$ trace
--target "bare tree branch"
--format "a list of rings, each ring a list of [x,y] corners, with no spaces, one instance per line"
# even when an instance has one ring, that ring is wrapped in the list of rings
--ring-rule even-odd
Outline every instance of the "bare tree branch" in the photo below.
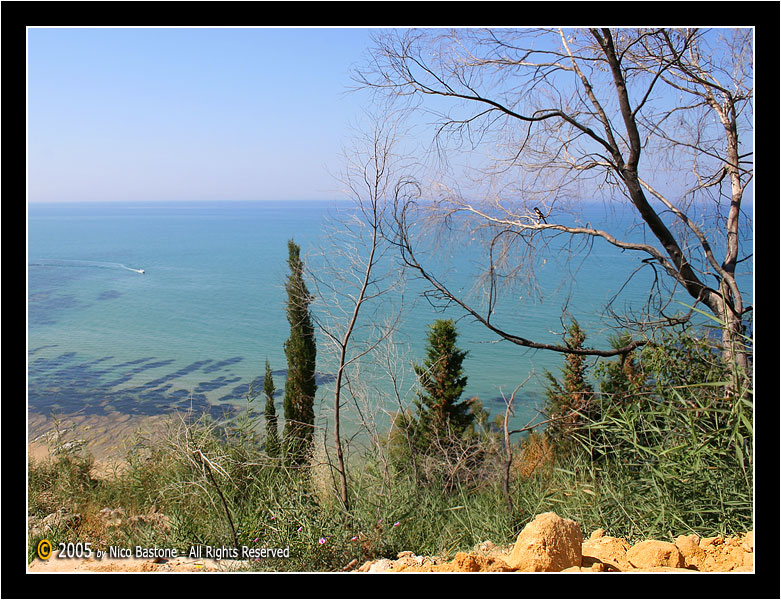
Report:
[[[431,285],[428,297],[456,305],[500,337],[526,347],[566,352],[562,346],[543,344],[507,330],[492,319],[498,300],[498,259],[505,260],[513,239],[527,254],[545,252],[550,236],[561,235],[603,240],[619,249],[643,252],[673,284],[724,321],[725,357],[745,366],[747,358],[738,347],[742,326],[743,303],[735,275],[739,252],[741,201],[753,174],[740,145],[740,134],[746,127],[752,93],[751,39],[748,30],[729,30],[725,33],[694,29],[595,29],[473,30],[393,32],[377,36],[370,67],[356,72],[357,85],[395,99],[407,99],[409,111],[427,110],[438,118],[433,137],[443,166],[467,136],[472,143],[469,152],[486,151],[487,167],[478,169],[468,193],[455,191],[442,180],[450,173],[431,174],[432,183],[447,192],[438,200],[427,200],[440,195],[428,183],[417,197],[426,197],[432,219],[437,216],[443,224],[459,214],[472,216],[472,232],[491,231],[486,241],[488,310],[484,314],[447,286],[418,256],[410,213],[415,201],[396,207],[396,242],[407,265]],[[625,239],[603,227],[573,225],[551,216],[564,197],[584,198],[599,194],[610,204],[627,198],[649,239],[640,242]],[[719,209],[721,196],[730,198],[726,217],[716,216],[713,222],[724,222],[724,229],[707,231],[688,216],[691,205]],[[659,184],[665,175],[688,168],[688,177],[675,195]],[[727,251],[721,264],[713,253],[720,235],[725,235]],[[504,191],[521,198],[519,210],[512,209]],[[609,356],[611,351],[585,349],[584,353]],[[674,217],[675,232],[665,220],[668,213]],[[717,285],[707,285],[702,277],[715,277]],[[721,189],[728,181],[732,190],[727,194]]]

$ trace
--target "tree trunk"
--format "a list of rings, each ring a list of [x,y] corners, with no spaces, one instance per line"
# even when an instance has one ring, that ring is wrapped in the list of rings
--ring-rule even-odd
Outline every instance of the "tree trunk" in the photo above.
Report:
[[[340,368],[337,375],[334,405],[335,414],[334,421],[334,434],[337,457],[337,471],[339,475],[340,483],[340,497],[343,507],[346,512],[350,511],[349,503],[347,477],[340,432],[340,414],[341,390],[343,370],[345,359],[344,353],[345,347],[343,347],[340,362]]]
[[[622,115],[630,146],[630,155],[625,165],[617,148],[614,153],[619,173],[626,185],[631,200],[641,217],[664,248],[670,258],[675,269],[674,275],[694,300],[704,302],[722,323],[723,360],[729,364],[733,363],[747,370],[748,364],[747,352],[743,343],[742,300],[733,278],[738,254],[738,219],[743,190],[740,178],[737,133],[734,106],[731,97],[727,97],[724,108],[714,100],[712,94],[708,93],[708,102],[718,114],[726,132],[728,147],[728,160],[726,168],[731,180],[732,198],[727,226],[727,253],[723,263],[719,291],[714,290],[703,283],[696,274],[673,235],[647,200],[639,179],[637,166],[642,148],[634,113],[631,107],[624,77],[609,29],[603,29],[603,38],[594,29],[592,32],[601,45],[611,69]]]

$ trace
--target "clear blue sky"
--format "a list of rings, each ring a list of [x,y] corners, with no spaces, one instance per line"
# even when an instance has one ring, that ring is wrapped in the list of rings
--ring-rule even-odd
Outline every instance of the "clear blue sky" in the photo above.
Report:
[[[369,29],[150,29],[32,28],[28,30],[28,201],[33,202],[78,201],[167,201],[329,199],[339,197],[337,181],[328,173],[340,169],[339,153],[351,126],[359,120],[365,97],[346,93],[351,65],[358,63],[369,44]]]

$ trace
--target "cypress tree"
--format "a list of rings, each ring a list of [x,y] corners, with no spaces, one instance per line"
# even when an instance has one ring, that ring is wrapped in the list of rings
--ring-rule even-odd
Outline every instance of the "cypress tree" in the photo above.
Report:
[[[547,397],[545,411],[547,418],[555,419],[547,425],[547,431],[551,438],[560,446],[566,446],[567,434],[583,424],[583,418],[579,414],[586,414],[593,399],[593,390],[586,378],[587,365],[585,355],[569,353],[565,356],[565,363],[562,369],[563,381],[561,382],[547,370],[545,374],[550,384],[546,392]],[[568,328],[565,343],[568,348],[581,349],[586,336],[576,320],[572,319],[571,324]]]
[[[278,431],[277,418],[274,400],[275,387],[269,362],[267,358],[264,380],[263,391],[266,398],[265,410],[266,432],[266,452],[269,457],[275,458],[279,456],[280,452],[280,445]]]
[[[412,365],[422,389],[414,403],[417,407],[416,444],[418,450],[426,451],[437,434],[448,432],[455,436],[461,436],[473,421],[474,417],[468,401],[458,402],[467,382],[462,363],[468,352],[460,349],[456,346],[457,332],[453,320],[440,320],[435,321],[430,327],[427,336],[427,351],[426,358],[422,365]]]
[[[300,257],[300,247],[291,239],[288,243],[290,273],[285,287],[287,294],[286,308],[290,331],[289,337],[284,346],[287,363],[287,376],[283,403],[285,419],[284,434],[284,450],[287,461],[292,464],[299,465],[306,461],[311,451],[314,420],[314,400],[317,387],[315,382],[316,350],[314,327],[309,310],[309,306],[313,299],[308,290],[303,277],[304,267]]]

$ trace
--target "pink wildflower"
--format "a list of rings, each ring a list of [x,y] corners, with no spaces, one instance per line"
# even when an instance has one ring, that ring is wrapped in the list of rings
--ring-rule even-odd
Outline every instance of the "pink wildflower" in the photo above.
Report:
[[[319,540],[319,544],[321,544],[321,545],[326,543],[326,539],[325,537],[321,537]]]
[[[394,523],[393,526],[396,527],[400,525],[400,522],[398,521]]]

